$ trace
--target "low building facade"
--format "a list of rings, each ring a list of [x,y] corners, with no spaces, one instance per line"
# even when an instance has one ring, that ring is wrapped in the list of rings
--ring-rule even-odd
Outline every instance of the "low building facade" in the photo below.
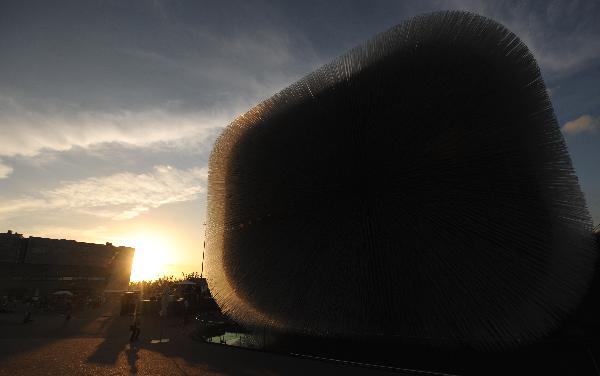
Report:
[[[110,243],[102,244],[87,243],[63,239],[52,239],[32,236],[27,237],[9,230],[5,233],[0,233],[0,294],[13,296],[40,295],[46,295],[61,290],[67,290],[77,294],[100,294],[107,290],[126,290],[128,286],[135,249],[129,247],[115,246]]]

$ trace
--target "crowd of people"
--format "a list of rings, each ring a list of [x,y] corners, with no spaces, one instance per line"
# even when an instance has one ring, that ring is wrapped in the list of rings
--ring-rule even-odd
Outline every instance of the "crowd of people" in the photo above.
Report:
[[[108,298],[112,303],[118,296],[120,307],[120,315],[132,317],[129,327],[129,340],[134,343],[138,340],[143,327],[142,323],[144,316],[150,315],[175,317],[180,319],[183,327],[188,326],[198,316],[198,320],[211,322],[210,318],[220,311],[209,290],[205,279],[192,272],[181,279],[176,279],[172,277],[161,278],[153,281],[131,283],[128,291],[121,292],[116,295],[99,292],[88,292],[63,290],[50,292],[24,291],[19,294],[0,296],[0,313],[7,313],[16,315],[23,324],[27,324],[37,319],[41,320],[41,315],[61,315],[66,322],[70,321],[73,314],[77,317],[84,311],[98,308],[104,305]]]
[[[23,324],[31,322],[36,314],[53,313],[58,313],[63,315],[66,320],[71,320],[72,310],[78,310],[98,308],[105,301],[101,294],[74,294],[69,291],[58,291],[60,292],[46,295],[40,295],[36,294],[32,295],[15,296],[5,295],[0,298],[0,313],[19,313],[23,314]]]

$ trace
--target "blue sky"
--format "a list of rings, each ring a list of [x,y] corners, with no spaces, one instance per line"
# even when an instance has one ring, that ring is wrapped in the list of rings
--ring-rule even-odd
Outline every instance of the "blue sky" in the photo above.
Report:
[[[406,19],[423,12],[451,9],[470,10],[502,22],[528,45],[538,60],[595,224],[600,223],[600,22],[600,1],[549,1],[537,2],[456,0],[440,1],[371,1],[236,2],[158,1],[137,2],[121,1],[1,1],[0,11],[0,228],[17,230],[26,234],[130,245],[134,237],[151,233],[166,239],[172,248],[166,260],[171,272],[198,270],[201,259],[205,210],[207,158],[216,136],[234,117],[357,44]]]

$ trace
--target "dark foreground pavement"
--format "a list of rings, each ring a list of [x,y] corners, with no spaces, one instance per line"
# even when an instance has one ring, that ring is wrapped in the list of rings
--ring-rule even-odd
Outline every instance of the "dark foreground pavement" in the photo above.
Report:
[[[0,375],[128,375],[132,374],[147,375],[372,375],[399,374],[324,362],[213,345],[200,344],[186,340],[177,340],[166,343],[152,344],[144,340],[137,346],[131,346],[124,340],[95,338],[64,338],[55,340],[49,339],[0,339],[0,346]]]
[[[128,340],[130,318],[117,316],[110,307],[100,310],[75,313],[69,322],[57,314],[34,316],[35,321],[22,325],[20,315],[0,315],[0,375],[217,375],[395,375],[408,373],[386,371],[321,361],[202,343],[191,339],[179,321],[171,319],[147,318],[142,321],[142,331],[139,341],[132,346]]]

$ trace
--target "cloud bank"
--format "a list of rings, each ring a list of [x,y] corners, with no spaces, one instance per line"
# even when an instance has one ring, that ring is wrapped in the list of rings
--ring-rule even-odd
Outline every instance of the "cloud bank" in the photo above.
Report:
[[[5,157],[18,156],[34,157],[45,150],[66,151],[76,146],[85,147],[102,143],[115,142],[137,146],[147,146],[157,143],[168,143],[180,140],[201,139],[209,134],[215,128],[225,126],[233,115],[229,114],[209,111],[189,113],[184,112],[174,113],[161,108],[138,111],[123,110],[116,112],[68,111],[58,108],[52,108],[40,110],[32,110],[10,98],[0,96],[0,140],[0,155]]]
[[[94,177],[76,181],[64,182],[57,188],[42,192],[37,196],[23,197],[3,202],[0,207],[0,218],[27,211],[58,210],[65,212],[72,211],[115,220],[124,220],[133,218],[146,211],[171,203],[189,201],[193,200],[206,191],[207,167],[197,167],[185,170],[181,170],[170,166],[155,166],[152,171],[139,174],[125,172],[102,177]]]

